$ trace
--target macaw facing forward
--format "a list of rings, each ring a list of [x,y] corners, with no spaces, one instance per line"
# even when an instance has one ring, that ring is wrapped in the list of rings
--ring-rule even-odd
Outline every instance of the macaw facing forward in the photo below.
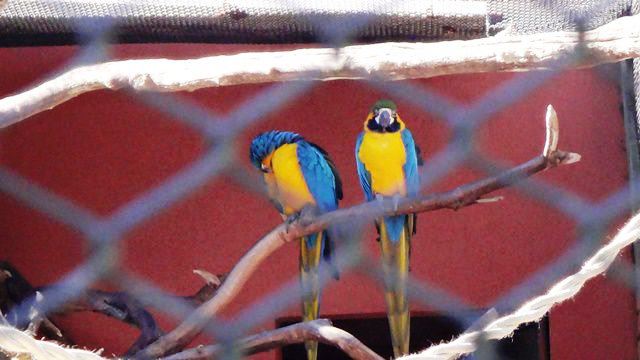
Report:
[[[306,141],[299,135],[291,132],[269,131],[256,136],[253,140],[250,149],[250,157],[253,165],[263,172],[269,197],[283,217],[292,218],[300,215],[303,210],[312,209],[324,212],[335,210],[338,205],[338,200],[342,199],[342,185],[335,166],[325,151],[315,144]],[[303,293],[303,322],[318,318],[320,289],[318,268],[322,257],[329,263],[331,255],[332,243],[326,230],[316,234],[310,235],[300,240],[300,276]],[[317,359],[317,342],[308,340],[305,344],[308,360]],[[337,279],[337,271],[334,266],[334,275]]]
[[[422,163],[419,150],[416,146],[411,133],[397,114],[396,104],[389,100],[381,100],[375,103],[364,124],[364,131],[359,135],[356,146],[356,160],[359,179],[367,200],[371,201],[380,197],[393,197],[416,196],[419,192],[418,165]],[[410,316],[406,294],[406,279],[409,271],[410,239],[416,229],[416,214],[389,216],[375,221],[379,236],[383,267],[385,275],[385,296],[394,355],[398,357],[408,353],[409,349]]]

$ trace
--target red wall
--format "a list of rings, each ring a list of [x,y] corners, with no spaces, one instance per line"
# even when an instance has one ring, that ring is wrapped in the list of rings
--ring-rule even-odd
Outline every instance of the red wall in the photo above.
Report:
[[[141,104],[123,92],[99,91],[81,96],[0,132],[2,163],[35,182],[105,216],[185,166],[200,155],[205,144],[194,131]],[[536,270],[555,259],[575,241],[574,224],[558,212],[513,190],[505,190],[503,202],[467,208],[457,212],[439,211],[422,215],[412,257],[413,276],[428,280],[479,307],[485,307]],[[541,174],[537,177],[595,201],[602,199],[626,183],[626,168],[618,88],[590,70],[566,72],[499,114],[483,126],[478,137],[479,147],[498,159],[517,164],[540,153],[544,135],[543,115],[548,102],[555,106],[561,121],[560,148],[582,153],[582,162]],[[128,234],[122,243],[123,267],[173,293],[189,294],[202,283],[190,270],[200,268],[216,273],[226,272],[261,235],[281,221],[269,203],[224,178],[215,179]],[[249,139],[262,130],[277,128],[296,131],[326,148],[336,163],[345,183],[345,207],[362,201],[353,158],[354,143],[368,109],[375,100],[386,95],[359,81],[318,82],[315,87],[248,130],[237,148],[244,166],[249,166],[246,156]],[[626,359],[635,358],[635,317],[632,291],[604,276],[590,282],[578,296],[553,310],[551,317],[551,352],[555,359]],[[83,241],[75,232],[4,195],[0,194],[1,257],[12,261],[35,285],[55,281],[82,261]],[[61,67],[78,49],[70,47],[0,49],[0,96],[10,95]],[[325,315],[380,314],[384,312],[383,293],[370,278],[350,273],[326,289],[321,310]],[[121,353],[133,340],[137,331],[99,315],[76,314],[59,320],[65,330],[81,345]],[[291,244],[272,255],[224,314],[230,317],[297,274],[297,246]],[[465,104],[481,98],[515,74],[481,74],[433,78],[415,82]],[[399,100],[399,110],[427,159],[443,148],[450,134],[440,120]],[[118,58],[165,56],[175,58],[243,51],[246,47],[190,45],[120,46],[113,49]],[[227,113],[270,85],[250,85],[201,90],[182,95],[218,113]],[[480,176],[467,169],[459,169],[434,187],[447,189]],[[298,315],[297,304],[277,316]],[[372,237],[369,246],[374,257],[378,253]],[[274,326],[269,320],[262,328]]]

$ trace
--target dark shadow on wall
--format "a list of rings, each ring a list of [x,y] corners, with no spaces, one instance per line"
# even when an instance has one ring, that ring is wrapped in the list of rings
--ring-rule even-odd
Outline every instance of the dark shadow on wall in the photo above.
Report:
[[[546,317],[539,323],[524,324],[516,331],[512,337],[497,341],[490,341],[489,345],[496,351],[495,359],[514,360],[549,360],[549,330],[548,318]],[[413,315],[411,319],[411,352],[416,352],[438,343],[451,340],[459,334],[464,331],[464,326],[457,319],[444,315],[434,314],[426,315]],[[377,316],[375,317],[340,317],[330,318],[333,325],[352,334],[375,352],[387,359],[393,358],[389,334],[388,322],[385,316]],[[303,343],[286,346],[281,349],[279,358],[283,360],[297,360],[307,358]],[[318,359],[347,360],[351,359],[339,349],[328,345],[319,344]],[[276,321],[277,327],[282,327],[296,323],[300,320],[288,317]],[[474,359],[473,354],[463,358],[469,360]]]

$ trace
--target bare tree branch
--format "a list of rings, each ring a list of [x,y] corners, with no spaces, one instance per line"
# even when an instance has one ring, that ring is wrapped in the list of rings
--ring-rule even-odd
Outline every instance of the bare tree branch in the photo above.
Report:
[[[158,339],[164,332],[160,329],[152,315],[146,310],[141,302],[124,292],[113,292],[91,289],[87,289],[79,298],[72,302],[67,303],[61,308],[56,310],[55,315],[64,315],[72,312],[89,311],[100,313],[137,327],[141,330],[140,335],[125,355],[133,355]],[[40,331],[49,338],[67,344],[73,343],[65,337],[57,326],[47,318],[38,314],[36,305],[46,300],[42,296],[43,290],[48,286],[38,287],[33,287],[16,268],[6,261],[0,261],[0,309],[2,313],[9,313],[14,306],[32,297],[34,298],[34,305],[32,313],[32,318],[27,328],[31,333],[36,334]],[[202,270],[194,270],[194,272],[205,280],[205,284],[193,295],[181,297],[199,306],[213,297],[224,279],[224,275],[217,276]]]
[[[360,360],[382,360],[384,359],[367,347],[351,334],[333,326],[328,319],[319,319],[313,321],[294,324],[286,327],[253,335],[239,341],[237,345],[244,354],[252,354],[308,340],[314,340],[340,348],[353,359]],[[210,346],[202,346],[184,351],[174,355],[164,358],[164,360],[182,360],[217,359],[223,347],[219,344]]]
[[[244,53],[185,60],[152,59],[117,61],[76,67],[24,92],[0,100],[0,129],[33,115],[52,108],[81,94],[101,89],[117,90],[123,88],[150,91],[192,91],[200,88],[291,80],[311,77],[319,80],[350,79],[376,75],[395,80],[430,77],[451,74],[497,71],[513,71],[545,68],[561,57],[574,52],[577,46],[583,46],[586,55],[575,67],[587,67],[640,56],[640,15],[620,18],[598,28],[582,34],[575,32],[559,32],[528,35],[501,36],[464,41],[446,41],[434,43],[385,43],[344,47],[337,51],[332,48],[303,49],[289,51]]]
[[[37,288],[35,288],[18,272],[16,268],[6,261],[0,261],[0,313],[7,314],[11,308],[20,303],[31,296],[35,297],[36,302],[41,302],[42,298]],[[64,343],[71,344],[71,342],[51,320],[44,316],[39,315],[36,310],[32,309],[31,314],[32,318],[27,328],[32,334],[36,334],[40,333],[49,338]]]
[[[534,174],[550,168],[579,161],[581,155],[557,150],[559,130],[558,121],[552,106],[548,106],[545,123],[547,127],[545,146],[541,155],[497,175],[464,185],[450,191],[432,194],[413,199],[405,199],[398,204],[391,201],[375,201],[327,213],[306,223],[296,222],[288,226],[280,225],[256,243],[239,261],[228,275],[224,283],[218,290],[215,296],[198,308],[173,330],[136,355],[143,358],[155,358],[173,353],[178,349],[184,348],[202,329],[209,318],[217,313],[235,297],[249,278],[269,255],[288,242],[322,230],[332,225],[348,222],[352,223],[368,219],[372,220],[384,216],[432,211],[445,208],[455,210],[477,203],[484,195],[508,186]]]
[[[192,302],[199,305],[207,301],[213,297],[216,293],[218,289],[225,280],[227,275],[225,274],[219,275],[215,275],[201,269],[197,269],[192,271],[201,277],[205,280],[205,285],[200,288],[194,295],[184,297],[184,299]]]

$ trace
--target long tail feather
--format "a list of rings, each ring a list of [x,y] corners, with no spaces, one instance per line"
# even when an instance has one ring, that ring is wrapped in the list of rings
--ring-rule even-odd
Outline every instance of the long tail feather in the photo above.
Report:
[[[408,216],[385,217],[380,223],[380,240],[383,268],[385,275],[385,298],[387,305],[387,312],[393,348],[395,357],[408,354],[410,337],[410,319],[408,303],[406,293],[406,282],[409,269],[409,258],[411,229],[409,231]]]
[[[302,238],[301,240],[300,255],[300,277],[303,294],[302,306],[303,314],[303,321],[309,321],[317,319],[319,311],[320,285],[319,280],[319,265],[323,252],[323,232]],[[308,360],[316,360],[318,343],[315,341],[306,341],[305,344]]]

